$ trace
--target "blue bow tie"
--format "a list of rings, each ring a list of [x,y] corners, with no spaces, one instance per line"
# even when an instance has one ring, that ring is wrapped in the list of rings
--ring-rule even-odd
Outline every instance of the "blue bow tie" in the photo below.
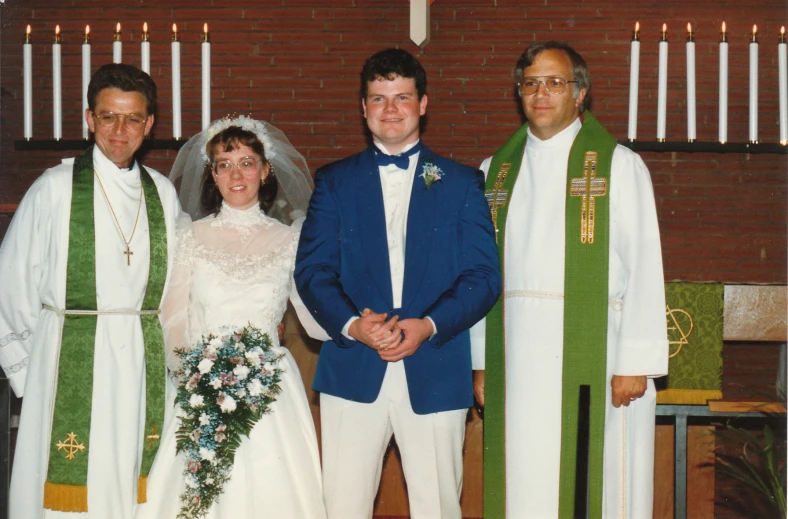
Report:
[[[393,164],[400,169],[407,170],[409,166],[409,158],[420,151],[421,151],[422,146],[420,141],[418,144],[403,154],[395,155],[387,155],[383,153],[376,147],[374,149],[374,153],[376,162],[379,167],[386,166]]]

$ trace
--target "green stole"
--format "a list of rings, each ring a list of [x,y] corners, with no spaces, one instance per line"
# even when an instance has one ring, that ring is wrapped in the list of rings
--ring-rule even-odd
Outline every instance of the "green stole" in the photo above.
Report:
[[[582,117],[583,123],[569,153],[566,197],[565,242],[564,337],[562,387],[562,415],[559,517],[573,517],[575,513],[575,486],[580,386],[588,386],[590,393],[588,463],[588,517],[601,519],[605,405],[608,292],[609,216],[609,184],[612,156],[617,142],[587,110]],[[505,518],[505,381],[504,292],[486,318],[484,461],[484,517],[492,519]],[[508,203],[521,167],[527,136],[526,123],[493,155],[486,184],[486,194],[493,218],[505,287],[504,251]]]
[[[65,312],[59,350],[57,387],[52,424],[47,478],[44,489],[44,508],[68,512],[88,512],[87,476],[93,389],[94,353],[97,320],[97,307],[95,261],[94,188],[93,146],[74,160],[67,267]],[[146,204],[150,241],[150,267],[146,293],[141,310],[149,312],[140,316],[145,348],[146,392],[146,409],[145,438],[138,482],[138,502],[145,502],[147,477],[160,442],[159,437],[163,423],[166,378],[163,335],[157,311],[160,305],[167,272],[167,239],[164,213],[157,189],[149,173],[140,165],[140,172]],[[129,449],[138,449],[139,445],[128,445]]]

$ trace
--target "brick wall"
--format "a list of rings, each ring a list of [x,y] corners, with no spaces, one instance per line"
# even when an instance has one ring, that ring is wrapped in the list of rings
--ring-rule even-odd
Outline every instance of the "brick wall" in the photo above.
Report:
[[[104,7],[92,0],[11,0],[0,9],[3,25],[0,76],[2,87],[2,127],[0,131],[0,202],[15,202],[43,169],[76,152],[15,152],[12,143],[22,136],[21,40],[27,23],[33,27],[34,107],[35,139],[51,137],[51,37],[56,23],[62,27],[64,135],[67,140],[81,137],[81,42],[85,24],[91,25],[93,70],[111,59],[111,43],[116,21],[123,25],[123,61],[138,65],[142,21],[149,22],[152,75],[160,88],[160,108],[155,137],[171,136],[170,29],[177,22],[182,39],[184,136],[200,130],[200,33],[207,20],[212,38],[212,111],[214,118],[232,112],[253,114],[282,128],[307,158],[312,169],[361,149],[365,143],[358,99],[358,73],[367,55],[389,46],[400,46],[418,55],[428,71],[430,104],[424,141],[436,151],[474,165],[493,152],[523,120],[512,89],[511,71],[520,53],[531,42],[550,38],[568,40],[587,58],[593,79],[594,112],[620,140],[626,138],[630,37],[635,21],[641,22],[641,64],[638,125],[640,139],[653,140],[656,134],[656,82],[658,39],[662,22],[668,23],[670,45],[667,133],[669,142],[686,140],[685,48],[686,22],[691,22],[696,33],[698,141],[714,141],[717,137],[717,51],[721,21],[727,21],[730,46],[729,141],[747,141],[749,33],[756,22],[760,39],[760,141],[778,141],[776,38],[781,24],[788,24],[785,0],[762,0],[757,7],[742,7],[741,1],[681,1],[541,0],[537,2],[506,0],[437,0],[431,11],[431,43],[421,52],[408,39],[408,2],[345,0],[336,1],[280,0],[269,6],[233,0],[142,0],[133,7]],[[663,236],[666,278],[736,282],[786,282],[786,155],[648,153],[643,155],[653,175]],[[153,167],[167,172],[175,152],[151,152],[145,161]]]

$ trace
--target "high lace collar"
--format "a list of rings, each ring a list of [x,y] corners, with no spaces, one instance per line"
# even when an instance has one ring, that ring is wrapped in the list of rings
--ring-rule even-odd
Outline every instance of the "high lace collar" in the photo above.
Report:
[[[244,210],[232,208],[223,200],[219,214],[215,217],[213,225],[224,225],[226,224],[238,227],[251,227],[257,225],[271,225],[270,218],[264,214],[260,207],[256,204]]]

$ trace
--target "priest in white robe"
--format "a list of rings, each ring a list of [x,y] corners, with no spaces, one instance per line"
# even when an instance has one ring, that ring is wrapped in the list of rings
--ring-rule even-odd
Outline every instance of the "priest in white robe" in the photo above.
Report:
[[[96,143],[76,159],[86,172],[81,188],[93,191],[84,210],[92,224],[82,229],[95,234],[89,246],[77,251],[70,230],[77,211],[71,204],[78,186],[74,159],[68,159],[39,176],[21,202],[0,249],[0,363],[16,395],[24,397],[10,491],[10,517],[17,519],[71,518],[116,519],[130,518],[144,485],[141,469],[144,449],[157,445],[158,431],[146,431],[146,400],[164,388],[164,374],[145,372],[151,361],[144,342],[146,315],[158,322],[156,297],[148,311],[143,306],[154,279],[162,292],[175,246],[174,223],[181,209],[173,186],[162,174],[142,167],[134,157],[153,124],[156,104],[156,85],[148,75],[129,65],[112,64],[100,68],[93,77],[88,91],[89,107],[85,114]],[[95,339],[91,338],[87,349],[92,356],[92,372],[78,373],[76,386],[92,381],[92,389],[76,409],[90,435],[73,434],[53,438],[53,416],[61,412],[55,402],[68,384],[58,384],[59,375],[64,378],[64,321],[75,314],[69,305],[76,285],[66,280],[75,271],[67,265],[94,247],[95,272],[87,272],[84,281],[96,306],[83,312],[94,321]],[[61,463],[86,463],[87,483],[83,485],[53,484],[50,457]],[[158,272],[151,272],[155,255]]]
[[[619,518],[652,518],[654,441],[656,394],[652,379],[667,374],[668,364],[662,261],[654,195],[649,173],[640,157],[616,143],[588,112],[582,113],[590,101],[588,73],[582,57],[564,43],[533,44],[521,57],[516,72],[518,90],[528,122],[520,131],[520,144],[510,147],[514,160],[489,158],[480,167],[488,174],[487,193],[496,224],[504,276],[500,318],[495,323],[491,313],[471,330],[476,397],[481,405],[485,405],[485,517],[537,519],[575,516],[566,508],[558,509],[561,474],[563,378],[572,373],[564,371],[564,334],[572,325],[565,315],[565,252],[571,240],[594,240],[594,206],[607,197],[609,205],[607,287],[600,306],[607,304],[606,341],[602,334],[602,348],[606,350],[603,408],[604,445],[601,505],[594,509],[593,487],[588,491],[589,517]],[[612,156],[605,191],[585,200],[581,218],[568,220],[566,210],[577,180],[581,189],[593,189],[593,182],[571,168],[570,150],[579,145],[581,128],[593,125],[605,134]],[[502,339],[500,371],[492,371],[489,350],[496,328]],[[490,398],[494,384],[499,386],[502,416],[491,415]],[[488,428],[501,428],[501,439],[488,436]],[[596,233],[601,236],[600,222],[596,222]]]

